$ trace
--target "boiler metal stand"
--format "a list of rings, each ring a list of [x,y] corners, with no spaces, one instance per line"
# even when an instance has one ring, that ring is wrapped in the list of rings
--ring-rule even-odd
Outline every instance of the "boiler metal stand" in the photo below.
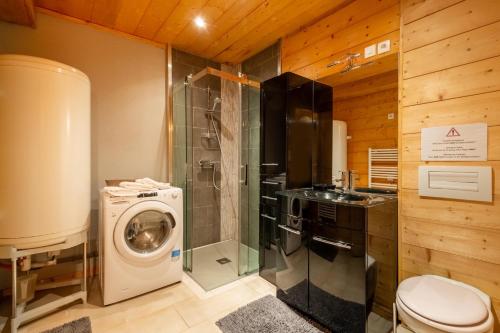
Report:
[[[61,307],[81,299],[84,305],[87,301],[87,229],[78,233],[68,236],[64,242],[52,245],[30,249],[18,249],[13,246],[0,246],[0,259],[11,259],[12,265],[12,316],[10,321],[11,327],[11,333],[16,333],[19,326],[56,310]],[[32,309],[24,311],[24,306],[16,306],[17,292],[17,259],[23,257],[36,254],[62,250],[74,247],[83,243],[84,250],[83,263],[83,277],[81,285],[81,290],[70,295],[66,296]]]

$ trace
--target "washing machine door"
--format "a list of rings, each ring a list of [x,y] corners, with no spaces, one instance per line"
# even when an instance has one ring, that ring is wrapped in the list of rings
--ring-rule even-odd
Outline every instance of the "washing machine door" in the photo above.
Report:
[[[178,222],[178,216],[172,208],[163,202],[157,201],[144,201],[136,204],[127,209],[120,217],[115,225],[114,234],[114,240],[115,246],[119,253],[127,260],[146,264],[160,259],[170,255],[172,250],[178,239],[180,226]]]

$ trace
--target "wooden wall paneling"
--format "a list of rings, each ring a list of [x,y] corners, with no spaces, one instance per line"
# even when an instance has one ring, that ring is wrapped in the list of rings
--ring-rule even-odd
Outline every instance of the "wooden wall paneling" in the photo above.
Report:
[[[179,34],[173,39],[171,43],[175,44],[177,49],[188,50],[199,45],[199,43],[213,35],[215,28],[222,24],[221,20],[222,16],[235,6],[243,6],[240,1],[234,0],[208,0],[208,1],[199,12],[207,24],[207,29],[201,29],[193,24],[187,24]],[[218,22],[216,27],[214,24]],[[245,11],[243,12],[247,13],[249,12]]]
[[[379,75],[361,80],[338,86],[334,86],[334,98],[338,101],[359,96],[365,96],[381,91],[397,88],[397,71],[393,71]],[[368,105],[370,103],[365,103]]]
[[[373,15],[397,4],[399,0],[367,0],[363,1],[355,1],[333,14],[328,16],[321,20],[311,25],[304,27],[299,31],[284,38],[282,50],[282,56],[285,58],[292,55],[306,47],[313,45],[321,40],[342,30],[353,24],[360,22]]]
[[[423,17],[431,14],[465,0],[442,0],[438,1],[416,0],[401,0],[402,12],[402,24],[407,24],[412,22]]]
[[[2,0],[0,3],[0,20],[12,23],[34,27],[36,26],[35,17],[34,5],[33,0]]]
[[[157,32],[165,21],[166,21],[176,7],[177,3],[176,1],[151,0],[144,14],[141,18],[134,32],[138,36],[149,39],[153,39]]]
[[[397,109],[392,109],[387,109],[384,114],[376,115],[369,114],[368,112],[365,112],[365,117],[361,118],[353,119],[346,119],[349,123],[349,128],[352,130],[353,134],[365,130],[380,128],[385,127],[397,127],[397,112],[393,120],[389,121],[387,114],[393,112]],[[391,89],[395,94],[397,93],[396,89]],[[339,115],[338,119],[342,120]]]
[[[493,298],[492,301],[492,307],[493,307],[492,311],[495,318],[495,323],[499,323],[500,321],[500,299],[498,298]],[[497,331],[498,333],[498,328]]]
[[[374,236],[368,234],[368,253],[375,258],[376,261],[387,265],[393,265],[393,260],[395,253],[395,244],[392,240]]]
[[[137,0],[135,1],[126,1],[122,2],[122,5],[119,10],[116,18],[113,27],[117,30],[129,33],[134,33],[146,11],[150,4],[150,0]]]
[[[404,67],[403,62],[404,59],[402,50],[403,34],[404,26],[403,19],[403,15],[406,15],[408,11],[404,5],[404,0],[400,0],[400,24],[399,37],[400,45],[399,49],[398,78],[398,137],[397,135],[398,143],[398,215],[397,238],[397,250],[398,248],[397,259],[398,264],[397,275],[398,283],[403,280],[402,251],[403,242],[402,239],[402,219],[401,215],[402,207],[401,193],[403,176],[402,167],[403,154],[402,143],[402,132],[401,132],[403,117],[403,109],[401,105],[402,96],[403,74]]]
[[[121,0],[93,0],[93,5],[91,15],[91,22],[99,25],[108,27],[113,28],[119,11],[122,5]]]
[[[495,57],[467,64],[459,67],[455,67],[432,73],[404,80],[403,85],[403,96],[402,102],[404,106],[426,103],[447,99],[454,98],[500,90],[500,57]]]
[[[293,71],[311,64],[328,57],[340,51],[348,49],[383,35],[399,30],[399,5],[395,5],[360,22],[351,25],[344,29],[298,51],[286,57],[282,58],[282,65],[283,71]],[[284,44],[287,44],[285,39]]]
[[[36,0],[36,6],[42,8],[49,9],[58,13],[66,15],[86,21],[90,21],[92,13],[93,0],[65,0],[64,2],[59,0]]]
[[[186,50],[189,52],[196,54],[202,54],[215,43],[222,38],[229,29],[235,29],[240,23],[244,22],[245,18],[258,9],[262,2],[258,1],[255,1],[237,0],[234,4],[223,13],[217,20],[212,22],[207,21],[208,25],[207,31],[200,34],[192,40],[190,40],[190,44]]]
[[[236,42],[229,46],[213,59],[223,58],[230,62],[234,62],[238,59],[245,59],[276,42],[276,36],[280,36],[283,31],[293,31],[297,29],[297,23],[299,19],[310,22],[316,20],[319,13],[328,13],[335,10],[343,5],[348,1],[344,0],[338,0],[330,1],[326,4],[321,0],[314,0],[310,1],[296,0],[283,9],[286,15],[275,15],[272,17],[273,25],[265,24],[261,24],[245,35],[240,37]]]
[[[475,29],[462,34],[451,37],[420,48],[415,49],[405,54],[404,66],[404,70],[403,74],[405,79],[457,66],[500,55],[500,37],[498,33],[500,30],[500,21]]]
[[[313,0],[309,1],[293,0],[179,0],[136,0],[132,1],[116,0],[37,0],[40,8],[87,21],[92,24],[102,26],[150,40],[156,43],[163,44],[169,43],[175,48],[189,53],[220,62],[240,63],[247,58],[283,37],[342,8],[353,0]],[[207,24],[206,28],[197,28],[192,20],[198,15],[204,18]],[[388,4],[399,0],[368,0],[381,3],[376,8],[383,8]],[[16,0],[4,0],[7,2]]]
[[[360,178],[357,182],[360,186],[368,186],[368,148],[390,148],[397,147],[398,125],[398,108],[397,99],[398,91],[397,86],[398,74],[396,70],[384,74],[334,87],[334,119],[345,121],[347,125],[347,133],[350,138],[348,142],[348,151],[347,160],[348,168],[357,171]],[[394,113],[394,119],[388,119],[388,113]]]
[[[342,50],[332,50],[332,53],[327,57],[303,67],[291,70],[295,73],[302,76],[329,84],[343,84],[340,82],[334,82],[343,76],[341,72],[345,66],[337,66],[327,67],[332,61],[344,58],[349,53],[358,53],[363,54],[365,47],[387,40],[391,40],[391,49],[389,52],[366,59],[364,57],[357,60],[357,64],[363,64],[371,62],[385,64],[392,60],[391,56],[397,56],[399,51],[399,33],[396,31],[375,38],[350,48]],[[351,73],[345,77],[348,78],[361,70],[359,69],[357,71],[349,72]],[[366,66],[360,71],[369,70]],[[333,82],[331,83],[327,82],[333,77]],[[383,72],[381,71],[376,73],[379,74]],[[351,79],[347,81],[355,81]],[[377,68],[379,66],[372,66]]]
[[[425,220],[416,218],[404,217],[403,239],[405,243],[421,247],[440,251],[451,252],[454,254],[498,264],[500,264],[500,243],[496,240],[500,239],[500,230],[487,230],[480,228],[465,227],[461,225],[449,224],[444,224],[439,221]]]
[[[367,152],[369,148],[376,148],[397,147],[397,136],[388,139],[373,141],[353,141],[349,140],[348,145],[348,151],[353,153],[366,152],[366,160],[368,159]],[[390,109],[393,111],[398,109]],[[397,127],[395,125],[390,127]]]
[[[282,0],[284,1],[263,2],[248,16],[243,19],[240,23],[239,29],[229,29],[219,38],[212,43],[205,51],[207,58],[212,58],[218,55],[228,47],[240,39],[240,37],[246,35],[255,29],[260,25],[265,24],[269,21],[275,13],[282,12],[287,5],[294,0]]]
[[[466,0],[419,19],[406,25],[403,34],[404,45],[403,50],[405,52],[452,36],[461,34],[465,32],[500,20],[500,1],[496,0]],[[429,6],[433,6],[440,1],[433,0],[429,2]]]
[[[392,44],[392,48],[390,52],[367,59],[363,58],[356,63],[364,65],[345,73],[342,72],[345,67],[345,64],[331,67],[318,67],[318,63],[311,66],[307,66],[307,68],[312,68],[316,70],[314,75],[321,76],[321,78],[317,81],[333,86],[343,85],[344,84],[383,74],[392,71],[397,70],[398,66],[398,46],[396,42]],[[361,46],[357,52],[363,54],[365,48]],[[380,40],[385,40],[383,36]],[[339,59],[343,56],[339,55]],[[298,72],[302,72],[301,68]],[[371,45],[370,43],[365,46]],[[329,75],[325,77],[324,75]]]
[[[396,125],[392,127],[385,127],[377,128],[371,131],[364,131],[360,133],[355,133],[357,134],[351,138],[352,142],[359,141],[369,141],[374,142],[378,140],[387,140],[392,139],[397,137],[398,129]]]
[[[469,201],[452,200],[426,197],[420,197],[417,190],[402,189],[400,196],[402,201],[401,210],[401,216],[438,221],[464,227],[470,227],[500,230],[499,215],[500,217],[500,205],[497,194],[494,194],[494,203],[488,203]],[[406,223],[403,217],[401,225],[404,229]]]
[[[491,126],[500,126],[500,91],[488,93],[457,98],[433,103],[430,105],[425,104],[405,107],[402,111],[403,119],[401,127],[402,134],[417,133],[424,127],[437,126],[443,126],[453,124],[462,124],[469,123],[486,122]]]
[[[485,279],[489,278],[493,280],[500,278],[500,266],[496,264],[467,257],[454,254],[447,251],[440,251],[404,243],[402,249],[402,254],[404,258],[417,262],[423,265],[427,265],[448,271],[467,273],[474,277],[481,277]],[[469,269],[474,266],[473,270]]]
[[[369,96],[372,105],[366,105],[366,101],[363,99],[347,99],[334,102],[336,107],[335,112],[339,111],[352,113],[351,117],[356,119],[357,111],[360,109],[366,109],[370,111],[366,111],[375,114],[380,108],[384,108],[388,104],[398,105],[398,96],[394,94],[391,90],[385,90]]]
[[[193,24],[193,20],[199,13],[200,9],[206,4],[207,0],[180,0],[176,7],[167,19],[163,23],[159,29],[156,33],[154,37],[155,40],[162,43],[168,43],[174,40],[174,39],[184,28],[188,24]]]

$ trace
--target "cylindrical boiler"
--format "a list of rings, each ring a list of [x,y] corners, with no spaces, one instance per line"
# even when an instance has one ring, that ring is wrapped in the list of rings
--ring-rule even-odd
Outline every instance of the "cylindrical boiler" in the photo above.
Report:
[[[74,68],[57,62],[35,57],[16,55],[0,55],[0,245],[13,245],[19,248],[30,248],[62,242],[67,236],[84,230],[88,227],[90,219],[90,166],[90,81],[85,74]]]
[[[333,120],[332,137],[332,174],[333,180],[338,179],[341,171],[347,171],[347,124],[343,121]],[[339,182],[334,181],[333,184],[339,185]]]

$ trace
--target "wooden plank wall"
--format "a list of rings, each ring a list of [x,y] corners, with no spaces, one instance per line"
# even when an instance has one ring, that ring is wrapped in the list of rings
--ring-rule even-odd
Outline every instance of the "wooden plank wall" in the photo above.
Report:
[[[366,46],[388,39],[391,40],[391,50],[387,53],[366,59],[359,59],[358,63],[364,63],[370,61],[377,61],[384,57],[397,54],[399,49],[400,0],[356,0],[325,18],[290,35],[283,38],[282,47],[282,72],[290,71],[312,79],[318,79],[340,72],[344,66],[325,67],[333,61],[344,58],[347,53],[363,53]]]
[[[397,118],[398,108],[398,70],[334,87],[334,119],[345,121],[347,125],[348,136],[352,137],[348,141],[348,169],[358,171],[360,178],[356,183],[361,186],[368,186],[368,148],[397,148],[398,130],[398,122]],[[392,121],[388,119],[388,113],[394,113],[395,117]]]
[[[33,0],[2,0],[0,3],[0,20],[12,23],[29,26],[34,28],[36,25],[36,17],[35,13]]]
[[[498,192],[500,188],[500,140],[500,0],[402,0],[401,84],[400,127],[400,170],[401,174],[400,213],[400,278],[421,274],[438,274],[462,281],[478,287],[491,296],[496,314],[495,332],[500,332],[498,320],[500,313],[500,198]],[[494,203],[485,203],[440,199],[420,198],[417,191],[418,165],[485,165],[494,167]],[[488,124],[488,162],[449,163],[426,163],[420,161],[420,134],[423,127],[483,122]]]

